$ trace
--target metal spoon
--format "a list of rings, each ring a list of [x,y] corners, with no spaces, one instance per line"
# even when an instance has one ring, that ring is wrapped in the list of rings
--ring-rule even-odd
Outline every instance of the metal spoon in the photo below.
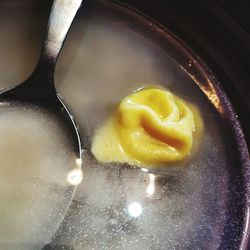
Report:
[[[72,146],[77,158],[81,159],[81,153],[82,147],[78,129],[71,113],[65,105],[61,96],[56,91],[54,83],[54,73],[56,62],[62,47],[64,41],[75,15],[81,4],[82,0],[54,0],[48,24],[46,37],[38,63],[33,73],[27,80],[15,87],[4,91],[0,95],[0,102],[23,103],[41,107],[56,115],[60,120],[66,129],[68,138],[72,138]]]

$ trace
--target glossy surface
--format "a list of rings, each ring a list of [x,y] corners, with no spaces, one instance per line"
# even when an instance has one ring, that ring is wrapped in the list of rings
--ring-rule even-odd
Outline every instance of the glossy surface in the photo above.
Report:
[[[196,127],[193,113],[187,103],[164,89],[150,88],[138,90],[122,100],[118,106],[117,110],[109,121],[96,131],[92,144],[92,152],[99,162],[118,162],[127,163],[144,167],[150,166],[154,167],[182,160],[190,154],[193,142],[193,133]]]

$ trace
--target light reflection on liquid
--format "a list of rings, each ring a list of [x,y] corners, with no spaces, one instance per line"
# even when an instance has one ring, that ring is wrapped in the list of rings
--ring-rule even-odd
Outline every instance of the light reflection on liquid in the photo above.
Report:
[[[141,204],[137,202],[134,202],[130,204],[128,208],[129,215],[133,217],[139,217],[142,213],[142,208]]]
[[[77,158],[75,162],[76,166],[75,168],[70,171],[67,175],[67,183],[70,185],[76,186],[80,184],[82,182],[83,176],[81,168],[82,163],[82,159],[81,158]]]
[[[152,196],[154,194],[155,190],[155,175],[151,173],[149,175],[149,183],[146,190],[146,194],[149,196]]]

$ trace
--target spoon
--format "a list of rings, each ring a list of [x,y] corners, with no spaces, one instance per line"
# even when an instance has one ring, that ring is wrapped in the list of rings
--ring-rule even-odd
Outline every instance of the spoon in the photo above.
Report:
[[[76,158],[81,161],[81,155],[82,147],[79,132],[73,116],[69,110],[65,105],[61,96],[56,91],[54,83],[54,74],[56,63],[64,41],[75,15],[81,4],[82,0],[54,0],[52,7],[48,24],[46,37],[38,63],[35,69],[31,75],[27,80],[13,88],[4,91],[0,93],[0,102],[8,101],[8,103],[29,104],[40,107],[57,116],[66,129],[68,138],[71,138],[73,150],[76,155]]]

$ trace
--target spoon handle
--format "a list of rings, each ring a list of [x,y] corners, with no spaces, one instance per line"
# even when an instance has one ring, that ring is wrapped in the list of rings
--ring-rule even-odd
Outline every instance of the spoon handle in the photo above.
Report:
[[[29,78],[21,85],[25,93],[25,89],[27,86],[30,90],[28,94],[42,97],[47,99],[51,96],[57,95],[56,90],[54,84],[54,73],[56,62],[62,47],[64,41],[73,20],[81,4],[82,0],[54,0],[51,10],[47,28],[47,32],[46,37],[41,53],[40,57],[36,66],[33,72]]]
[[[56,61],[62,47],[65,38],[67,34],[71,24],[75,16],[75,15],[81,4],[82,0],[54,0],[49,19],[48,26],[47,35],[44,46],[44,51],[42,51],[48,55],[53,61]]]
[[[55,96],[59,97],[56,91],[54,83],[54,73],[56,62],[66,36],[73,20],[81,4],[82,0],[54,0],[51,10],[50,16],[47,29],[47,33],[46,37],[41,53],[40,57],[36,66],[33,72],[29,78],[21,84],[14,88],[9,91],[5,91],[5,93],[1,93],[1,99],[9,99],[15,97],[16,99],[21,100],[34,100],[42,102],[49,102],[58,105],[58,100]]]
[[[47,36],[45,42],[44,47],[44,51],[43,51],[47,56],[55,62],[59,54],[68,31],[77,11],[79,8],[81,4],[82,0],[54,0],[48,24]]]

